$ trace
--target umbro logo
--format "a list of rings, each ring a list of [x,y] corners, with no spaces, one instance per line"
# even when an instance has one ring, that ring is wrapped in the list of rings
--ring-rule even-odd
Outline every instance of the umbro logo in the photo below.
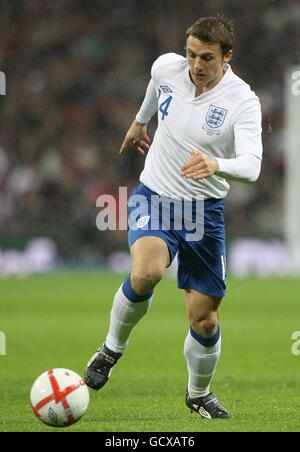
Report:
[[[58,421],[58,419],[57,415],[54,410],[50,407],[49,412],[48,410],[48,415],[49,419],[55,423],[59,422]]]
[[[203,417],[207,419],[211,419],[211,417],[209,413],[202,407],[199,407],[199,405],[193,403],[193,406],[195,410],[196,411]]]
[[[207,419],[211,419],[211,417],[209,413],[202,407],[200,407],[199,410],[199,414],[203,417]]]
[[[171,93],[173,92],[169,86],[165,85],[160,85],[161,90],[165,93]]]

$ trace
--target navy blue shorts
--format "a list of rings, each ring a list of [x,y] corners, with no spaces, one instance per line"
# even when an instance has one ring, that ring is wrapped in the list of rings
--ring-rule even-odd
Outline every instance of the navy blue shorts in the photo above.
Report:
[[[226,293],[226,261],[224,215],[224,199],[210,199],[203,201],[185,201],[173,200],[160,196],[141,183],[132,191],[128,203],[128,242],[130,248],[139,237],[152,236],[159,237],[165,241],[169,250],[171,263],[178,252],[178,269],[177,280],[179,289],[193,289],[201,293],[214,297],[223,297]]]

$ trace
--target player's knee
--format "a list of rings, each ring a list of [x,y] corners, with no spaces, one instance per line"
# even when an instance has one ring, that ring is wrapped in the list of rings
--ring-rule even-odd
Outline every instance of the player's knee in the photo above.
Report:
[[[196,333],[205,338],[210,338],[216,334],[218,325],[218,320],[217,316],[211,315],[206,316],[208,317],[193,317],[190,319],[190,323],[192,328]]]
[[[156,285],[162,278],[165,272],[157,268],[155,269],[144,269],[132,271],[131,276],[131,282],[133,290],[139,295],[143,295],[152,290]]]

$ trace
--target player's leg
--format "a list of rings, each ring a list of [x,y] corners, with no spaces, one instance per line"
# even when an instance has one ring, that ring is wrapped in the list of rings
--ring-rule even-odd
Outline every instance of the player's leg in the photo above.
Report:
[[[184,352],[186,358],[189,374],[188,390],[186,400],[187,405],[193,410],[207,418],[218,417],[229,417],[229,415],[214,395],[210,393],[210,383],[215,372],[221,351],[221,339],[218,321],[219,317],[218,309],[222,299],[226,293],[226,264],[225,251],[224,204],[223,200],[205,200],[203,206],[197,202],[193,207],[195,215],[199,207],[204,209],[203,226],[204,224],[203,237],[198,241],[194,236],[194,240],[183,231],[182,244],[179,249],[178,260],[179,264],[178,273],[178,287],[185,290],[185,297],[190,325],[190,329],[185,341]],[[202,209],[198,212],[202,213]]]
[[[119,289],[115,297],[111,313],[109,330],[105,343],[112,350],[119,353],[123,353],[127,346],[130,333],[132,329],[148,311],[152,300],[153,290],[157,283],[161,280],[170,261],[169,251],[166,242],[160,238],[151,236],[146,236],[137,240],[130,248],[132,263],[132,268],[131,273]]]
[[[86,371],[86,381],[88,385],[94,389],[99,389],[107,382],[111,368],[114,366],[125,350],[128,344],[129,336],[133,328],[144,316],[148,311],[152,300],[153,290],[156,284],[161,280],[170,261],[170,256],[168,247],[165,241],[158,237],[148,236],[138,238],[130,248],[132,261],[132,270],[130,275],[128,276],[115,295],[111,312],[109,331],[104,344],[102,346],[92,358],[88,364]]]
[[[186,401],[187,406],[207,418],[229,418],[229,413],[222,406],[215,395],[210,392],[210,385],[216,370],[221,351],[221,337],[219,323],[219,308],[222,298],[218,297],[212,297],[193,290],[185,289],[185,297],[188,317],[190,324],[190,329],[186,338],[184,346],[184,353],[187,364],[189,376]]]
[[[210,383],[215,372],[217,364],[219,359],[221,347],[221,339],[218,321],[219,317],[218,309],[221,302],[221,298],[213,298],[193,290],[185,290],[185,298],[190,328],[185,341],[184,352],[187,361],[189,372],[189,380],[188,389],[189,395],[193,398],[209,395]]]

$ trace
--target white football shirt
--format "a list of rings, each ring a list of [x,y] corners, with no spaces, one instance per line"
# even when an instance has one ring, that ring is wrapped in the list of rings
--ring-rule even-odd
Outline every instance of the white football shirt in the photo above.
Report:
[[[158,58],[152,66],[151,78],[143,104],[136,118],[141,123],[147,123],[156,112],[158,112],[158,127],[146,158],[144,169],[139,180],[158,194],[178,199],[191,199],[224,198],[228,193],[229,185],[226,179],[232,179],[247,182],[254,182],[258,177],[260,172],[262,153],[261,130],[261,110],[258,98],[248,85],[232,71],[230,65],[225,65],[226,72],[220,82],[212,90],[195,97],[196,87],[190,79],[189,68],[185,57],[170,52]],[[191,151],[197,149],[217,158],[220,169],[218,173],[210,177],[197,181],[181,177],[181,167],[191,159]]]

